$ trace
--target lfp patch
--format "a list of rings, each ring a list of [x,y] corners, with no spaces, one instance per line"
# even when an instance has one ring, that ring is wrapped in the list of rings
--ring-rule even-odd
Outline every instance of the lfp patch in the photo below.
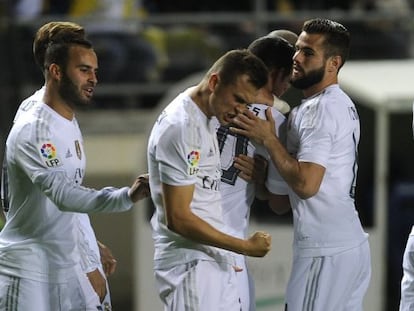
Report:
[[[197,173],[198,171],[198,167],[200,159],[200,152],[197,150],[192,150],[187,156],[187,161],[189,165],[188,168],[188,173],[191,175],[193,175]]]
[[[40,145],[40,153],[45,162],[45,164],[49,167],[53,167],[60,166],[62,162],[58,159],[57,154],[57,150],[55,146],[51,143],[44,143]]]

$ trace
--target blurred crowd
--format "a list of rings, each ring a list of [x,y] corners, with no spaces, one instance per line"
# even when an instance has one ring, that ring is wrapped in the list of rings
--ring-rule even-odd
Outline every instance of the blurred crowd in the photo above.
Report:
[[[14,25],[21,57],[25,62],[25,81],[38,83],[41,77],[31,58],[31,46],[34,30],[46,19],[76,20],[86,28],[99,56],[100,62],[99,82],[125,82],[176,81],[191,73],[205,69],[224,51],[234,48],[244,47],[258,35],[253,21],[247,20],[241,23],[187,24],[178,21],[168,24],[151,24],[146,21],[148,16],[167,13],[203,13],[208,12],[231,13],[243,13],[252,12],[260,1],[244,0],[210,1],[204,0],[193,1],[189,0],[173,1],[161,0],[0,0],[2,12]],[[361,13],[358,18],[347,18],[360,13],[375,12],[384,16],[388,14],[408,16],[414,6],[414,0],[262,0],[266,11],[288,16],[298,12],[343,12],[344,23],[350,30],[353,35],[351,59],[410,58],[411,47],[410,40],[411,24],[407,24],[404,18],[373,20],[366,20]],[[296,18],[292,22],[280,21],[275,16],[275,23],[267,23],[268,31],[278,28],[286,28],[298,32],[302,22]]]

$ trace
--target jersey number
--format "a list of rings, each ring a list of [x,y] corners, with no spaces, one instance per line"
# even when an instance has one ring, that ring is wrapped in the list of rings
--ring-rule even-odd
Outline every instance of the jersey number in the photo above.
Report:
[[[225,143],[227,139],[231,138],[235,139],[234,147],[232,151],[232,160],[236,156],[242,154],[247,155],[247,148],[249,140],[247,137],[235,134],[231,132],[228,127],[221,126],[217,131],[217,136],[219,145],[220,153],[222,153]],[[235,183],[240,170],[234,167],[234,161],[233,164],[226,169],[222,169],[221,181],[228,184],[232,185],[236,184]]]

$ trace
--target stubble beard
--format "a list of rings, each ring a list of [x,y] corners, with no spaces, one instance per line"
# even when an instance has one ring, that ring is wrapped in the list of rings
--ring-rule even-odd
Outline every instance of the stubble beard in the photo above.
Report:
[[[324,76],[325,68],[325,66],[320,67],[322,68],[316,69],[311,71],[299,78],[291,80],[291,85],[296,88],[302,90],[307,89],[320,82],[321,82]]]
[[[63,74],[59,88],[58,92],[62,99],[64,99],[72,108],[79,107],[84,107],[88,105],[92,102],[92,100],[87,98],[82,98],[82,97],[78,88],[76,85],[65,72]]]

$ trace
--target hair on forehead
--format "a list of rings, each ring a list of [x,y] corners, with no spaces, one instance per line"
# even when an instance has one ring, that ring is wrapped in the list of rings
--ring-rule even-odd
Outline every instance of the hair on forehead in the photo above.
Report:
[[[302,31],[311,34],[319,34],[323,35],[324,39],[323,44],[325,51],[325,57],[336,56],[340,56],[342,59],[342,63],[340,67],[344,64],[349,55],[350,43],[350,34],[348,30],[341,24],[332,20],[319,18],[317,18],[306,21],[303,26]]]
[[[246,49],[237,49],[235,50],[231,50],[226,53],[216,61],[207,73],[206,76],[210,76],[214,73],[218,74],[220,78],[220,82],[224,85],[234,84],[240,76],[245,75],[249,76],[249,82],[257,88],[263,87],[267,82],[267,76],[268,72],[266,67],[262,60],[261,60],[252,53]]]
[[[280,68],[284,68],[288,71],[290,71],[293,64],[293,58],[295,51],[294,46],[284,39],[280,37],[276,36],[268,36],[261,37],[255,40],[249,45],[248,50],[261,59],[270,71],[271,70]]]

